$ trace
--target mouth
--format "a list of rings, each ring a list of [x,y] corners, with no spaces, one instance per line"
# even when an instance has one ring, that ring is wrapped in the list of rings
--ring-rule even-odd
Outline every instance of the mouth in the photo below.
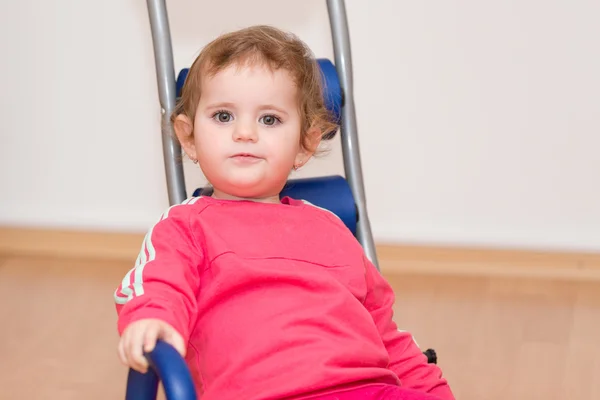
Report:
[[[237,162],[248,163],[257,162],[261,160],[262,160],[262,158],[258,156],[251,153],[237,153],[231,156],[231,158]]]
[[[250,153],[237,153],[232,156],[233,158],[237,157],[254,158],[260,158]]]

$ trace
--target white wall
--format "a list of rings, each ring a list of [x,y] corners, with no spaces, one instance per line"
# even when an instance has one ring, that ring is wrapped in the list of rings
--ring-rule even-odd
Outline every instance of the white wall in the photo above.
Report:
[[[600,250],[600,156],[600,81],[599,74],[600,2],[589,0],[566,2],[531,0],[495,2],[446,2],[346,0],[352,37],[360,141],[371,222],[377,240],[529,247],[547,247]],[[144,1],[80,1],[0,0],[0,90],[2,127],[0,131],[0,224],[144,231],[167,206],[159,127],[159,109],[149,25]],[[220,1],[168,1],[177,69],[189,65],[201,47],[219,33],[254,23],[272,24],[298,33],[321,56],[333,58],[325,1]],[[301,175],[322,175],[343,173],[338,140],[327,158],[312,162]],[[185,165],[189,190],[203,181],[192,165]]]

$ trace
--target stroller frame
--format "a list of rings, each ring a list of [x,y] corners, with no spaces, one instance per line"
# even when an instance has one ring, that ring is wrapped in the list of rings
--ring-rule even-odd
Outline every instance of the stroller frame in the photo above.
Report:
[[[366,199],[360,157],[353,91],[353,76],[350,43],[345,5],[343,0],[326,0],[333,42],[335,61],[335,68],[341,91],[341,141],[346,179],[356,207],[357,221],[355,236],[362,246],[366,255],[379,270],[378,262],[366,207]],[[147,0],[147,4],[153,43],[159,96],[162,114],[161,128],[164,162],[170,206],[180,203],[187,199],[184,177],[183,166],[180,161],[181,148],[175,137],[170,119],[177,100],[177,82],[175,76],[171,38],[165,0]],[[145,354],[151,367],[145,375],[130,368],[129,372],[126,393],[126,400],[155,400],[158,392],[159,381],[162,381],[167,400],[196,400],[196,393],[190,372],[184,360],[173,347],[159,339],[153,352]],[[437,363],[437,356],[433,349],[427,349],[424,353],[430,363]]]
[[[359,146],[353,88],[353,74],[350,38],[344,0],[326,0],[333,43],[335,65],[342,93],[341,122],[340,131],[345,175],[354,199],[358,216],[356,237],[362,246],[366,255],[379,270],[375,246],[368,215]],[[173,54],[166,0],[147,0],[147,4],[154,51],[156,72],[162,116],[161,130],[164,164],[170,205],[181,203],[187,198],[183,167],[178,157],[181,153],[181,148],[175,137],[170,121],[170,117],[176,105],[177,93]]]

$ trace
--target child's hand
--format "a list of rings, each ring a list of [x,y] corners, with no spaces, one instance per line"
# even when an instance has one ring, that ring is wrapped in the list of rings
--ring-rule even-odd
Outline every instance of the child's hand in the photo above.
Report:
[[[155,319],[143,319],[132,323],[125,329],[121,337],[118,347],[118,352],[122,363],[142,373],[147,372],[148,364],[143,352],[149,352],[154,349],[157,339],[161,339],[173,346],[184,358],[186,350],[184,341],[181,335],[170,325],[161,320]]]

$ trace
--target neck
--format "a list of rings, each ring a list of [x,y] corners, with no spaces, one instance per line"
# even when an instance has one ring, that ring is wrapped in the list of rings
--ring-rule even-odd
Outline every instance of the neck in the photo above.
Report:
[[[258,202],[265,203],[276,203],[276,204],[281,202],[278,194],[276,195],[261,197],[242,197],[236,196],[214,189],[211,197],[216,199],[227,200],[236,200],[240,201],[242,200]]]

